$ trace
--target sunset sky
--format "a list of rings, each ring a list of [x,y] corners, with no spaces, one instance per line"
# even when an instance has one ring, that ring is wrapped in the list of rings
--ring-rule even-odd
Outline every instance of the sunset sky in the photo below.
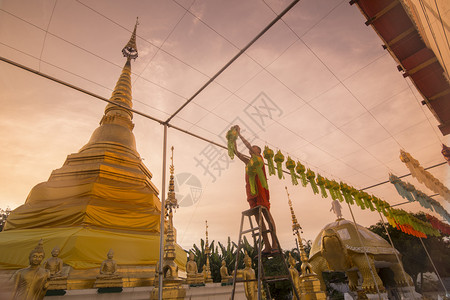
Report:
[[[172,120],[171,124],[226,146],[225,134],[231,125],[239,124],[245,137],[261,147],[267,145],[301,162],[322,176],[362,188],[387,180],[390,172],[399,175],[410,173],[399,157],[399,149],[407,151],[425,167],[442,162],[441,144],[450,142],[437,128],[438,123],[429,110],[420,104],[422,98],[410,81],[397,71],[396,62],[382,47],[382,42],[355,6],[350,6],[347,0],[302,0]],[[2,0],[0,4],[0,56],[24,65],[109,99],[125,60],[120,50],[128,41],[138,15],[137,42],[139,56],[132,64],[133,108],[163,121],[169,117],[285,8],[291,2],[283,0],[214,1],[174,0],[131,1],[89,0]],[[77,152],[88,140],[101,119],[107,103],[0,61],[0,124],[3,140],[0,150],[0,208],[14,208],[22,204],[33,186],[48,179],[51,171],[61,167],[67,155]],[[187,250],[204,237],[205,220],[208,220],[210,240],[226,242],[228,236],[237,240],[241,211],[248,209],[244,186],[244,165],[237,159],[230,161],[227,151],[173,129],[168,129],[168,147],[175,146],[174,160],[180,206],[175,215],[179,244]],[[273,216],[276,222],[281,246],[288,250],[295,246],[285,186],[287,186],[305,239],[313,239],[324,225],[336,220],[331,210],[331,199],[313,195],[310,187],[293,186],[288,175],[283,181],[272,175],[269,180]],[[152,181],[161,191],[163,126],[136,114],[133,119],[138,151],[153,176]],[[390,183],[366,191],[392,204],[404,202]],[[362,211],[355,205],[353,209],[357,222],[365,227],[379,221],[378,212]],[[448,165],[429,170],[448,187]],[[400,206],[407,211],[432,213],[415,203]],[[411,177],[404,178],[429,195],[434,193]],[[343,206],[344,217],[351,220],[349,209]],[[441,197],[434,198],[449,210],[449,206]]]

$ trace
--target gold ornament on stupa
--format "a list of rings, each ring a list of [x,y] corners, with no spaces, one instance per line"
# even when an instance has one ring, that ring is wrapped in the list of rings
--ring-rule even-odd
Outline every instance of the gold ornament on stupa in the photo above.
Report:
[[[293,209],[292,203],[287,187],[285,187],[286,191],[291,214],[292,222],[292,227],[293,233],[296,237],[298,242],[299,248],[300,256],[302,263],[301,267],[302,273],[299,279],[300,280],[298,293],[300,296],[301,300],[326,299],[326,295],[320,288],[320,281],[316,274],[312,270],[312,268],[308,260],[308,257],[305,250],[300,233],[302,228],[298,222]]]
[[[131,38],[122,51],[126,61],[99,125],[94,131],[88,143],[77,152],[69,155],[62,167],[53,171],[48,180],[33,187],[24,205],[11,212],[4,229],[0,234],[0,269],[18,269],[28,265],[26,258],[29,245],[35,243],[42,237],[49,253],[54,246],[61,246],[59,257],[71,268],[68,279],[68,288],[90,288],[93,283],[85,278],[90,273],[81,271],[99,267],[109,249],[114,249],[118,266],[128,273],[130,278],[124,286],[133,286],[152,283],[156,264],[158,260],[159,246],[161,202],[158,197],[159,191],[152,182],[152,174],[144,164],[137,150],[133,127],[131,72],[131,59],[136,59],[138,55],[136,44],[137,21]],[[187,258],[184,250],[175,243],[172,251],[176,253],[175,264],[184,271]],[[135,275],[146,279],[133,279]]]
[[[206,283],[212,283],[213,281],[211,274],[210,265],[210,257],[211,251],[209,247],[208,234],[208,224],[206,219],[205,223],[206,227],[206,241],[205,245],[206,263],[203,267],[203,271],[204,281]]]
[[[164,276],[165,280],[167,279],[176,280],[180,280],[178,276],[178,267],[175,262],[176,256],[176,237],[174,233],[173,218],[173,212],[178,206],[177,200],[175,196],[174,185],[174,174],[173,153],[174,147],[171,148],[172,152],[170,170],[169,188],[167,200],[165,203],[166,218],[168,221],[168,226],[166,232],[166,242],[164,246],[164,259],[163,264]]]
[[[182,287],[183,279],[178,276],[178,267],[176,263],[176,236],[174,232],[173,219],[173,212],[178,206],[177,200],[175,196],[174,181],[174,171],[173,154],[174,148],[172,145],[171,149],[172,153],[171,158],[171,164],[169,167],[170,173],[168,197],[165,203],[166,220],[168,224],[166,231],[166,238],[164,247],[163,268],[162,299],[184,299],[186,295],[186,290]],[[150,299],[153,300],[159,299],[159,275],[156,271],[155,276],[154,288],[151,293]]]

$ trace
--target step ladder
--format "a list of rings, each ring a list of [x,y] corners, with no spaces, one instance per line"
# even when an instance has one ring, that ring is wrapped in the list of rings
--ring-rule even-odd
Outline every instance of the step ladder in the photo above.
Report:
[[[263,284],[265,286],[267,299],[272,299],[270,293],[268,286],[268,283],[277,281],[288,280],[290,281],[294,295],[299,299],[300,299],[289,271],[288,266],[283,254],[280,244],[276,235],[272,235],[278,245],[279,249],[278,253],[267,255],[267,258],[263,260],[262,255],[262,233],[268,233],[272,234],[271,228],[268,225],[264,232],[262,227],[263,221],[263,215],[268,211],[266,207],[262,206],[257,206],[242,212],[238,244],[235,260],[235,268],[233,274],[233,284],[231,300],[234,300],[235,291],[237,282],[241,282],[256,281],[254,280],[237,280],[237,270],[242,242],[243,235],[251,233],[254,241],[254,244],[257,248],[258,254],[257,285],[257,299],[261,300]],[[265,276],[263,263],[264,264],[271,258],[277,257],[278,256],[282,262],[281,270],[284,270],[286,274],[271,276]],[[244,221],[247,217],[250,228],[243,231]],[[255,216],[257,224],[253,226],[252,216]]]

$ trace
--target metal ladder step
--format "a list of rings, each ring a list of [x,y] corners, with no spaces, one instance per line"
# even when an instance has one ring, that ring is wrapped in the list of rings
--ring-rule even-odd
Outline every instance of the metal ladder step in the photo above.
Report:
[[[242,212],[238,244],[235,260],[235,270],[233,278],[233,286],[231,300],[234,300],[236,283],[256,281],[258,282],[258,299],[260,300],[262,293],[261,289],[264,289],[263,284],[266,284],[266,297],[271,298],[267,284],[271,282],[283,281],[284,280],[289,280],[292,286],[294,295],[299,299],[299,296],[296,290],[279,242],[276,234],[271,235],[274,243],[275,241],[279,248],[279,252],[264,255],[261,251],[262,243],[262,234],[273,233],[268,225],[269,229],[264,230],[260,230],[263,221],[263,211],[265,216],[267,216],[267,208],[260,206],[256,206],[256,207]],[[242,243],[242,235],[250,232],[254,240],[254,246],[257,247],[258,255],[258,263],[257,278],[244,280],[236,277],[237,272],[236,272],[240,254]],[[278,256],[281,258],[280,266],[286,274],[285,275],[265,276],[264,272],[264,264]],[[247,217],[250,224],[250,229],[243,230],[244,218]],[[254,226],[251,218],[253,215],[256,219],[257,223],[255,227]],[[268,259],[263,260],[263,256]]]

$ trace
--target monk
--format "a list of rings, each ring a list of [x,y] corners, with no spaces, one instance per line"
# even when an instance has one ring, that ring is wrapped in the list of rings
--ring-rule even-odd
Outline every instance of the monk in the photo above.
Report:
[[[263,221],[261,223],[262,235],[265,247],[265,249],[261,252],[265,255],[277,253],[279,252],[279,247],[277,243],[275,222],[270,212],[270,199],[269,190],[264,188],[261,184],[259,180],[256,180],[256,194],[252,195],[250,187],[248,175],[245,175],[247,200],[251,208],[258,206],[263,206],[267,209],[263,211],[264,217],[271,231],[272,245],[270,243],[267,233],[266,227]],[[253,146],[241,135],[239,126],[235,125],[236,130],[240,138],[249,151],[250,156],[261,156],[261,147],[254,145]],[[237,157],[247,165],[249,163],[250,159],[237,150],[236,141],[235,143],[235,152]],[[266,178],[265,168],[263,165],[263,173]],[[258,218],[255,214],[256,221],[258,222]]]

